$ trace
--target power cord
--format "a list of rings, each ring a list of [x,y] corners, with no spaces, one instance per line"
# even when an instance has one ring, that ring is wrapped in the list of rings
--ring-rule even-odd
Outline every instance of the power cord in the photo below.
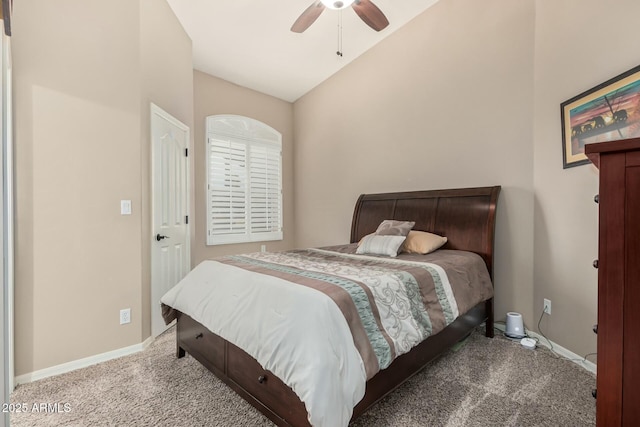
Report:
[[[545,313],[543,308],[541,315],[537,324],[537,328],[541,336],[547,341],[548,345],[553,357],[557,359],[565,359],[570,361],[579,362],[584,362],[589,360],[587,359],[591,356],[597,355],[597,352],[587,353],[584,357],[579,359],[566,357],[558,353],[554,350],[552,342],[548,338],[544,333],[541,328],[541,321]],[[500,333],[507,339],[511,341],[519,341],[523,338],[511,338],[504,334],[504,331],[494,326],[494,330]],[[524,332],[526,337],[535,340],[538,345],[540,342],[539,338],[530,336],[526,324],[523,324]],[[506,329],[506,323],[502,321],[494,321],[494,324],[498,324],[505,325]]]
[[[543,309],[537,325],[537,328],[540,333],[541,336],[545,338],[549,346],[550,351],[558,358],[563,357],[554,350],[552,342],[550,341],[544,333],[541,328],[541,321],[545,313],[544,309]]]
[[[555,351],[552,343],[544,333],[541,328],[541,321],[545,313],[544,309],[543,309],[537,325],[537,328],[541,336],[545,338],[549,346],[551,352],[555,358],[562,358],[571,361],[585,362],[589,356],[597,355],[597,352],[588,353],[582,358],[578,359],[565,357]]]

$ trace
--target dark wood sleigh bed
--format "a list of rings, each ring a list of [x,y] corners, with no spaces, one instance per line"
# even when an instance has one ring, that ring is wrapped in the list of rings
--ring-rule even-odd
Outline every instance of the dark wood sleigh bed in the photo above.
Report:
[[[358,242],[362,237],[375,231],[380,222],[386,219],[411,220],[415,222],[414,230],[428,231],[447,237],[448,241],[444,248],[470,251],[479,254],[483,259],[491,276],[493,271],[494,238],[496,207],[500,186],[489,187],[389,193],[381,194],[364,194],[359,197],[354,210],[350,239],[351,243]],[[257,361],[241,349],[213,333],[184,313],[177,313],[177,357],[184,357],[186,351],[276,424],[282,426],[309,426],[306,409],[296,394],[274,374],[263,369]],[[382,398],[423,368],[427,364],[467,335],[480,324],[486,321],[486,336],[493,337],[493,299],[480,303],[457,319],[443,330],[427,339],[407,353],[394,360],[389,367],[381,371],[367,381],[365,395],[354,409],[352,421]]]

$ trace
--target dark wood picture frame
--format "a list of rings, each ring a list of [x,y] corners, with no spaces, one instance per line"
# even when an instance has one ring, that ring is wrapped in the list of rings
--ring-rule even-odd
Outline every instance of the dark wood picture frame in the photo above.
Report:
[[[640,65],[639,65],[562,103],[561,109],[563,163],[563,169],[590,163],[584,152],[584,144],[618,140],[640,136]]]

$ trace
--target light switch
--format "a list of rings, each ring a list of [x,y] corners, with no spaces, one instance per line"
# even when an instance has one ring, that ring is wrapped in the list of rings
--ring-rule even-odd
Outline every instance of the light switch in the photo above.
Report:
[[[131,200],[121,200],[121,215],[131,215],[132,211],[132,205]]]

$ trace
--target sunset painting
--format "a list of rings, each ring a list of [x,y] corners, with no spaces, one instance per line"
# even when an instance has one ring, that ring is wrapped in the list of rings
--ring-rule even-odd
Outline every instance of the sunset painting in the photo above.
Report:
[[[640,66],[621,75],[562,104],[563,148],[564,168],[575,166],[589,162],[584,154],[584,144],[595,143],[636,137],[640,137]]]

